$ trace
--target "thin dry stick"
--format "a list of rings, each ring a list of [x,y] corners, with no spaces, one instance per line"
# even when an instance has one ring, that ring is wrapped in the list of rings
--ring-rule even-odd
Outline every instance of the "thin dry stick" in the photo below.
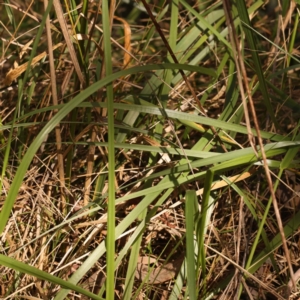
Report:
[[[58,123],[55,129],[57,152],[59,175],[61,194],[61,207],[62,211],[65,211],[66,205],[65,193],[64,189],[65,189],[64,165],[64,161],[62,151],[62,143],[60,126]],[[56,75],[54,67],[55,66],[54,62],[54,58],[52,48],[51,27],[49,15],[48,14],[46,21],[46,31],[48,43],[49,60],[50,70],[50,75],[52,94],[53,104],[58,106],[58,99],[56,83]],[[46,10],[48,4],[48,0],[44,0],[44,5]],[[56,110],[53,112],[55,113],[58,111]]]
[[[174,53],[164,35],[151,10],[149,6],[146,2],[145,0],[141,0],[151,20],[155,26],[157,31],[159,34],[163,42],[172,58],[174,62],[175,63],[179,64],[179,63]],[[179,69],[179,71],[188,88],[192,94],[192,95],[198,106],[202,114],[207,117],[207,115],[203,107],[189,81],[183,70]],[[221,146],[225,153],[227,150],[220,139],[216,130],[213,126],[210,126],[210,128],[216,138],[218,138]]]
[[[92,181],[92,176],[94,165],[94,156],[96,147],[94,145],[90,145],[89,147],[87,161],[87,166],[85,183],[84,192],[84,205],[86,206],[89,202],[90,196],[90,192]],[[96,130],[92,126],[91,138],[90,136],[91,140],[92,143],[96,141],[97,134]],[[104,77],[105,68],[104,64],[102,64],[100,74],[101,74],[101,78]],[[93,110],[97,115],[100,115],[100,108],[98,107],[94,107]],[[98,5],[97,11],[99,11],[100,10],[101,2],[99,2]],[[97,101],[101,102],[100,101],[101,97],[98,94]],[[93,28],[95,27],[96,19],[92,24]],[[100,93],[100,91],[97,92]]]
[[[244,87],[241,82],[241,78],[243,78],[244,83],[249,101],[252,116],[259,144],[264,165],[265,172],[269,188],[278,225],[289,269],[294,288],[296,289],[296,285],[294,279],[294,273],[292,267],[291,261],[283,228],[283,226],[279,211],[277,200],[275,194],[269,169],[262,139],[254,105],[250,89],[247,80],[247,74],[242,55],[239,49],[238,45],[239,45],[237,36],[233,22],[231,14],[230,5],[228,0],[224,0],[223,3],[224,9],[229,31],[231,41],[233,45],[233,48],[236,53],[234,53],[234,58],[236,62],[237,71],[238,73],[239,83],[245,111],[247,109],[247,105],[246,100],[244,93]],[[258,158],[259,157],[257,152],[252,133],[249,136],[249,140]],[[248,129],[248,123],[247,126]]]
[[[205,244],[205,248],[206,247],[217,254],[222,257],[233,265],[239,270],[243,273],[244,273],[250,278],[261,286],[272,294],[278,299],[285,300],[285,298],[284,298],[266,284],[260,280],[255,276],[245,269],[243,268],[238,264],[234,262],[234,261],[227,257],[223,254],[212,247],[209,247],[211,246]]]
[[[250,300],[254,300],[253,296],[252,298],[251,290],[249,289],[247,284],[244,278],[242,277],[241,276],[241,281],[245,289]],[[238,299],[237,297],[236,299]]]
[[[231,17],[230,11],[230,7],[229,2],[228,4],[226,0],[224,2],[223,0],[224,12],[225,12],[230,39],[233,45],[232,49],[234,58],[236,63],[236,67],[238,76],[237,75],[238,82],[240,89],[241,97],[243,102],[244,112],[249,141],[257,157],[258,157],[258,154],[255,145],[254,137],[251,128],[250,120],[247,103],[246,99],[243,85],[241,72],[239,63],[238,58],[239,51],[238,50],[238,42],[233,33],[234,31],[234,26],[233,21]],[[246,78],[245,76],[245,82],[246,80],[247,76]]]
[[[240,201],[239,214],[239,218],[237,234],[236,247],[236,263],[239,264],[240,260],[241,240],[241,236],[242,228],[245,225],[243,221],[244,221],[243,207],[244,203],[243,197],[241,197]],[[237,269],[236,271],[236,283],[235,287],[237,291],[237,296],[238,294],[239,288],[238,288],[240,283],[241,277]]]
[[[112,30],[113,23],[114,17],[116,6],[116,0],[111,0],[110,3],[110,9],[109,13],[110,17],[110,29]]]
[[[86,180],[85,179],[84,205],[87,205],[89,201],[92,178],[91,173],[92,175],[94,164],[94,156],[96,147],[94,145],[90,145],[89,147],[87,163]],[[112,30],[114,16],[116,1],[114,0],[110,2],[110,16],[111,24],[110,29]],[[97,133],[94,127],[91,134],[91,140],[93,143],[96,139],[97,135]],[[102,66],[101,77],[104,77],[105,73],[105,67],[103,63]],[[98,108],[94,108],[94,112],[97,114],[100,114],[100,109]],[[100,2],[98,7],[99,8],[100,6]],[[100,97],[97,98],[100,99]]]
[[[77,58],[76,53],[69,35],[67,25],[64,17],[63,12],[60,1],[58,0],[54,0],[53,3],[57,16],[57,18],[61,27],[62,32],[67,45],[68,49],[70,53],[71,59],[74,65],[75,70],[77,74],[79,80],[83,88],[85,81],[84,83],[84,78],[82,73],[80,69],[79,63]]]
[[[89,146],[87,158],[87,167],[85,183],[84,192],[84,206],[87,206],[90,201],[90,192],[92,181],[92,176],[94,164],[94,158],[96,146],[93,144],[89,145]],[[92,127],[91,140],[94,143],[96,141],[97,133],[94,127]]]

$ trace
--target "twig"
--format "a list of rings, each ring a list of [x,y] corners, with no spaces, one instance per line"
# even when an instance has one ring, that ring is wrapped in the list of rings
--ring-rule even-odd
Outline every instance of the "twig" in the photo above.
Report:
[[[250,122],[248,113],[247,108],[247,104],[244,92],[244,87],[245,87],[247,94],[251,111],[252,118],[257,135],[257,139],[259,144],[262,158],[264,166],[266,176],[269,188],[278,225],[286,258],[294,288],[296,289],[296,285],[294,281],[294,274],[284,232],[277,201],[268,165],[260,130],[252,97],[248,82],[247,81],[247,74],[242,55],[239,49],[238,44],[238,40],[234,25],[233,20],[231,15],[230,4],[228,0],[224,0],[223,3],[226,18],[229,30],[230,38],[233,45],[234,57],[236,64],[238,74],[239,84],[240,89],[243,101],[247,126],[248,131],[249,141],[254,151],[258,158],[259,158],[258,152],[256,148],[255,141],[251,132],[250,134]]]

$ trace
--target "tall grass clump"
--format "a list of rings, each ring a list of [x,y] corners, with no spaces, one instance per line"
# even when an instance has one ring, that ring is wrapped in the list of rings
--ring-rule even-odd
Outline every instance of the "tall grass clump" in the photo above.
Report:
[[[1,136],[0,267],[0,299],[297,299],[300,295],[298,281],[300,277],[298,258],[300,217],[299,186],[300,111],[299,92],[299,9],[297,1],[239,1],[139,1],[65,1],[6,1],[2,3],[0,76]]]

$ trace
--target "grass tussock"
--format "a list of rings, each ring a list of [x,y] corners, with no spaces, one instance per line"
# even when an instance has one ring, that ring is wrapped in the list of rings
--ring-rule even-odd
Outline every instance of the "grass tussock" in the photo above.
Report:
[[[291,299],[299,299],[299,228],[300,224],[299,185],[299,89],[299,12],[297,2],[258,1],[208,1],[134,2],[116,1],[66,3],[55,0],[47,2],[1,2],[0,119],[1,196],[0,201],[0,299]]]

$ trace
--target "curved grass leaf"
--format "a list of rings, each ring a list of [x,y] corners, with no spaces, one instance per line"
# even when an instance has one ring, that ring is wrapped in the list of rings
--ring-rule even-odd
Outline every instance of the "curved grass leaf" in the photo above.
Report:
[[[130,68],[108,76],[87,88],[78,95],[67,104],[62,107],[57,113],[45,126],[37,136],[33,143],[31,144],[23,158],[17,171],[6,199],[0,214],[0,234],[3,232],[16,198],[24,177],[29,166],[35,154],[46,137],[65,116],[91,95],[101,88],[109,84],[120,77],[141,72],[166,69],[185,69],[196,72],[204,72],[209,75],[214,76],[214,72],[208,69],[186,65],[178,64],[165,64],[161,65],[152,65]]]
[[[61,279],[48,273],[31,266],[22,262],[17,261],[9,257],[0,254],[0,264],[6,267],[11,268],[17,271],[25,274],[30,275],[45,281],[55,284],[59,285],[64,288],[70,289],[88,297],[91,299],[99,300],[103,300],[104,299],[88,291],[69,282]]]

